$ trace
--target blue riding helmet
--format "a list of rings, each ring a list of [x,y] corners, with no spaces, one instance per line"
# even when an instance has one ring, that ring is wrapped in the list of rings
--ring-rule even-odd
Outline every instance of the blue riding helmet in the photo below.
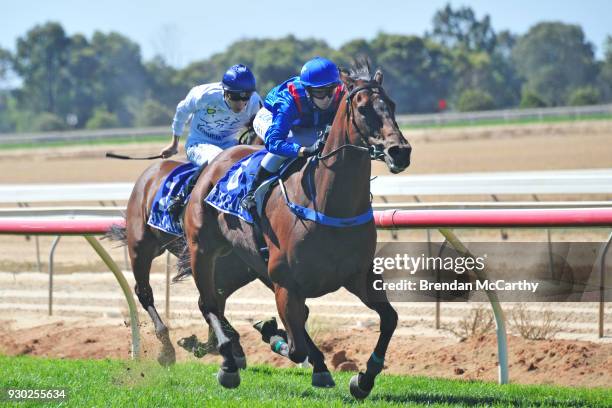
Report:
[[[230,92],[254,92],[256,88],[256,81],[254,76],[248,67],[242,64],[237,64],[229,68],[225,73],[222,80],[222,85],[224,90]]]
[[[322,57],[315,57],[304,64],[301,70],[300,77],[300,82],[306,87],[323,87],[341,83],[340,82],[339,72],[336,65],[331,61]]]

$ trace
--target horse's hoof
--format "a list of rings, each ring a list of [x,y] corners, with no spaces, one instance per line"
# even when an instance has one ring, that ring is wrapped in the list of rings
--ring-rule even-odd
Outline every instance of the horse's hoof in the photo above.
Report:
[[[312,386],[316,387],[329,388],[335,387],[335,383],[329,371],[323,371],[325,372],[312,373]]]
[[[157,358],[158,363],[164,367],[168,367],[175,364],[176,360],[176,357],[174,348],[165,349],[165,347],[159,354]]]
[[[247,365],[246,356],[238,356],[234,355],[234,357],[235,363],[238,369],[246,369],[247,367]]]
[[[191,335],[191,336],[184,338],[178,340],[177,343],[179,346],[183,348],[189,352],[193,352],[193,349],[197,346],[198,342],[196,335]]]
[[[217,379],[220,385],[221,385],[225,388],[237,388],[240,384],[240,377],[239,370],[232,372],[227,372],[220,368],[217,374]]]
[[[274,316],[269,319],[256,322],[253,326],[256,330],[262,334],[262,339],[265,343],[269,343],[271,336],[277,334],[278,328],[277,322]]]
[[[354,375],[351,379],[349,383],[349,387],[351,395],[355,398],[359,400],[365,399],[368,395],[369,395],[370,391],[365,391],[360,388],[358,384],[359,375]]]

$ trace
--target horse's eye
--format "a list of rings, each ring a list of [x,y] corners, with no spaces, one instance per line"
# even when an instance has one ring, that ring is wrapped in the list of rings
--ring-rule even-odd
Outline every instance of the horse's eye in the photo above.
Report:
[[[365,104],[367,105],[359,106],[358,109],[359,113],[363,116],[368,116],[368,114],[372,112],[372,106],[369,104]]]
[[[382,126],[382,122],[379,116],[371,104],[367,104],[358,108],[359,112],[363,117],[365,122],[369,128],[373,130],[378,129]]]

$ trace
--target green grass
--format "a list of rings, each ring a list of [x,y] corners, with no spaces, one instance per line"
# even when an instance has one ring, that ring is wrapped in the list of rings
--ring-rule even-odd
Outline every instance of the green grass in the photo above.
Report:
[[[302,369],[277,369],[266,366],[250,367],[241,373],[242,383],[238,389],[228,390],[218,385],[215,376],[218,366],[204,365],[196,362],[180,363],[168,369],[162,368],[152,361],[88,360],[59,360],[28,357],[12,357],[0,356],[0,388],[10,387],[44,389],[66,387],[70,396],[63,406],[83,407],[164,406],[245,406],[249,407],[270,406],[319,406],[326,407],[350,404],[361,405],[350,396],[347,385],[352,373],[333,373],[337,386],[333,389],[317,389],[310,386],[310,371]],[[368,406],[530,406],[581,407],[612,406],[612,389],[578,389],[548,386],[498,385],[494,383],[383,375],[377,379],[376,387],[366,401]],[[0,402],[6,406],[40,406],[43,404],[32,402],[19,404]],[[55,401],[47,406],[59,406]]]

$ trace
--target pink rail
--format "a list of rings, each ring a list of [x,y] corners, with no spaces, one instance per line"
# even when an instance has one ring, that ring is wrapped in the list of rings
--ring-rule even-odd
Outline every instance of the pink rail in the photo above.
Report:
[[[612,226],[612,206],[608,208],[581,208],[559,209],[485,209],[467,210],[463,209],[455,210],[388,210],[375,212],[376,225],[381,228],[413,228],[436,227],[557,227]]]
[[[103,234],[114,224],[119,224],[123,225],[124,221],[123,218],[110,218],[105,218],[77,219],[62,220],[38,218],[4,219],[0,218],[0,233],[9,234],[18,234],[37,235],[41,234],[64,235],[96,235]]]
[[[606,208],[535,209],[486,209],[468,210],[464,209],[454,210],[395,210],[375,211],[374,215],[377,226],[381,228],[414,228],[437,227],[561,227],[612,226],[612,207]],[[123,224],[124,219],[118,218],[100,218],[61,220],[47,219],[0,219],[0,233],[9,234],[30,234],[95,235],[105,233],[112,224]]]

